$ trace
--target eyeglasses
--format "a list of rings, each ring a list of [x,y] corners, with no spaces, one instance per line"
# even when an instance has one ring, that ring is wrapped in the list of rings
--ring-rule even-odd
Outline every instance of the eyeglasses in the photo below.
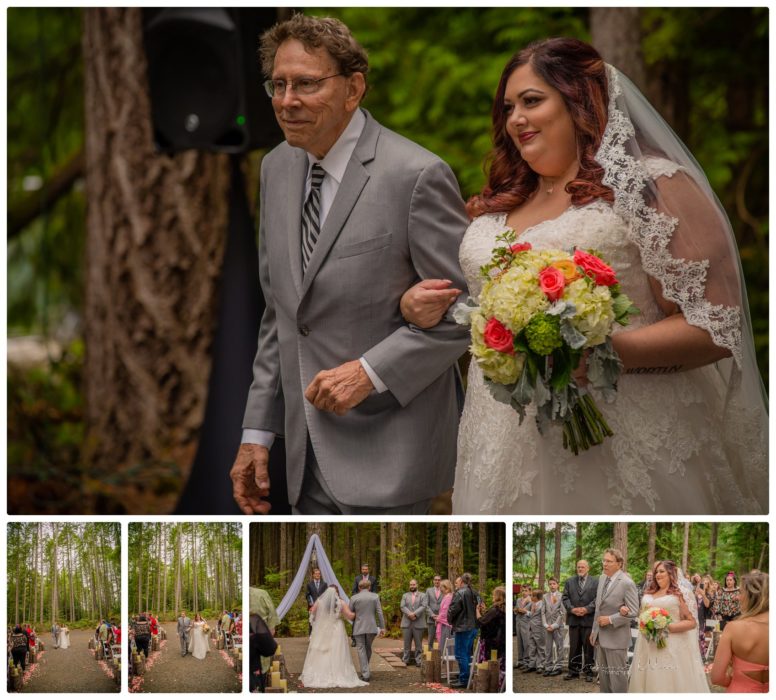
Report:
[[[314,78],[303,77],[296,80],[288,81],[281,79],[269,79],[263,83],[267,94],[271,97],[278,96],[284,96],[289,87],[297,94],[309,95],[313,94],[319,90],[321,82],[328,79],[344,75],[344,73],[339,73],[316,79]]]

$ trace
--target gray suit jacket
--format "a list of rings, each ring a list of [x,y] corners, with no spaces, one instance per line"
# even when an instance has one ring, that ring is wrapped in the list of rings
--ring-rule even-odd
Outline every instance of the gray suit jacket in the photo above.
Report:
[[[553,606],[552,601],[552,592],[544,594],[542,614],[542,623],[544,627],[551,626],[555,629],[561,629],[565,621],[565,609],[562,602],[562,595],[559,590],[555,595],[557,600]]]
[[[365,126],[326,219],[303,277],[301,266],[301,214],[308,161],[306,153],[283,142],[262,161],[259,256],[261,284],[266,301],[243,428],[262,429],[285,435],[289,501],[298,502],[303,479],[308,431],[321,472],[337,501],[354,506],[396,507],[434,497],[453,485],[458,417],[453,366],[468,344],[468,330],[455,324],[449,313],[437,327],[423,331],[404,322],[398,305],[402,294],[420,278],[448,278],[460,289],[466,289],[458,261],[458,248],[468,223],[457,183],[449,167],[435,155],[379,125],[367,112]],[[304,390],[318,372],[363,356],[389,389],[380,395],[375,392],[344,416],[317,410],[303,398]]]
[[[631,620],[637,617],[639,610],[639,600],[637,587],[630,577],[621,570],[613,576],[604,598],[603,591],[607,577],[602,574],[599,578],[595,609],[595,617],[591,637],[591,643],[599,643],[601,647],[611,649],[625,649],[629,647],[631,638],[630,627]],[[598,620],[599,616],[610,616],[611,624],[604,627],[599,627]],[[619,610],[622,605],[628,606],[630,612],[627,617],[620,615]]]
[[[177,621],[177,633],[184,636],[189,634],[192,623],[191,619],[187,617],[183,618],[178,616]]]
[[[414,605],[412,602],[412,593],[408,592],[404,593],[400,605],[402,616],[400,627],[405,628],[426,627],[426,595],[417,590]],[[410,619],[409,613],[415,613],[417,616],[415,620]]]
[[[425,594],[426,596],[426,605],[428,614],[428,623],[431,624],[431,615],[438,615],[440,607],[444,594],[440,588],[439,593],[439,599],[436,598],[436,588],[432,586],[426,590]]]
[[[378,595],[365,590],[350,598],[350,609],[356,616],[353,622],[352,633],[353,636],[361,634],[377,634],[380,629],[385,629],[385,623],[382,609]]]

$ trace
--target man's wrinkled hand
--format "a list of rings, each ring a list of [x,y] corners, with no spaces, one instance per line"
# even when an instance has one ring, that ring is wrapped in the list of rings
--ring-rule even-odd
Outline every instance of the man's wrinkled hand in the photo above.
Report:
[[[332,412],[338,415],[343,415],[366,399],[374,387],[370,379],[359,360],[353,360],[333,369],[320,371],[315,377],[305,391],[305,398],[318,409],[323,411]]]
[[[250,515],[257,513],[266,515],[271,510],[271,504],[265,499],[269,497],[270,485],[268,466],[269,462],[269,450],[264,446],[253,444],[241,444],[235,461],[230,471],[230,476],[233,483],[233,496],[243,514]]]

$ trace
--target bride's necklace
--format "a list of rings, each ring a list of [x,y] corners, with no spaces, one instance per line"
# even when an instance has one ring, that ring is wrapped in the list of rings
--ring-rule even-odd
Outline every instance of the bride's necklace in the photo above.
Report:
[[[555,185],[558,179],[553,179],[541,177],[541,182],[546,194],[549,195],[553,194]]]

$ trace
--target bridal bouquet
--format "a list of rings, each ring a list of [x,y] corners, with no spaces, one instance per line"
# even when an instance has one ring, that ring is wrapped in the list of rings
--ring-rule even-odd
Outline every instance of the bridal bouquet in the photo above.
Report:
[[[648,641],[654,642],[659,650],[666,647],[669,632],[668,625],[673,621],[668,611],[663,608],[651,607],[643,611],[639,616],[639,627],[640,631]]]
[[[203,633],[207,635],[210,631],[210,626],[205,623],[203,627]]]
[[[620,289],[614,270],[592,251],[533,250],[530,243],[516,243],[515,232],[507,230],[496,239],[503,244],[495,248],[490,262],[480,269],[485,280],[478,304],[471,299],[456,306],[453,313],[457,323],[471,326],[471,350],[495,399],[513,407],[523,421],[527,404],[535,403],[540,433],[551,421],[563,424],[563,446],[576,454],[598,444],[613,434],[590,394],[578,386],[572,375],[585,354],[588,382],[608,401],[613,400],[622,365],[610,342],[614,323],[628,325],[630,315],[639,313],[631,301]]]

